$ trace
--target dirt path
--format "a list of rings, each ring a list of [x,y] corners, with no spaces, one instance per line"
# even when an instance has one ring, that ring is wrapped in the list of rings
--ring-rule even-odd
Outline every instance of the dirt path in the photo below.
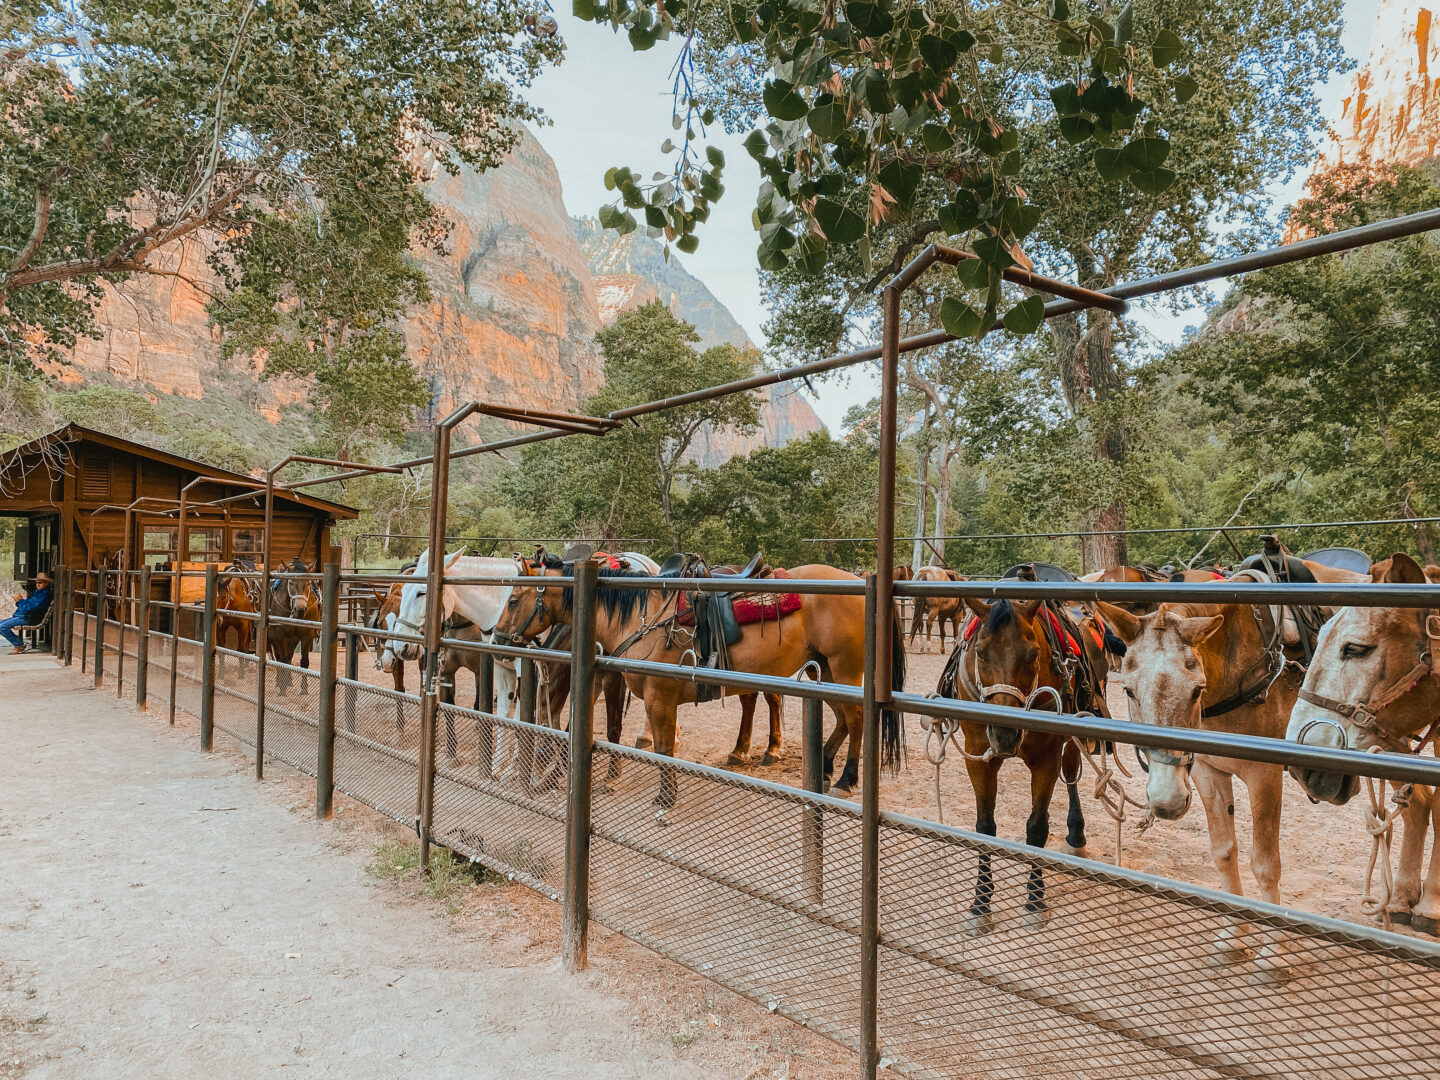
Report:
[[[151,717],[141,717],[106,691],[83,690],[80,678],[37,656],[0,663],[0,1076],[235,1077],[288,1075],[526,1077],[684,1077],[704,1074],[661,1039],[632,1025],[619,1000],[598,993],[599,979],[564,977],[549,950],[527,966],[503,966],[492,959],[515,951],[469,943],[453,925],[370,881],[361,862],[336,849],[300,802],[287,809],[283,781],[259,789],[228,755],[199,755]]]

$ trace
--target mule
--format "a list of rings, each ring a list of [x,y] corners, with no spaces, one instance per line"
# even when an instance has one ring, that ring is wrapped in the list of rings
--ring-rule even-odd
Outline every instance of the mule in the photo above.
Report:
[[[1128,647],[1116,677],[1124,689],[1130,719],[1140,724],[1282,738],[1300,680],[1282,651],[1279,628],[1268,606],[1162,603],[1153,613],[1139,616],[1102,601],[1096,606]],[[1248,793],[1252,818],[1250,868],[1262,899],[1279,904],[1282,866],[1279,841],[1283,795],[1282,767],[1245,759],[1151,748],[1142,751],[1147,769],[1146,793],[1149,809],[1158,820],[1173,821],[1183,817],[1191,804],[1192,781],[1206,815],[1211,857],[1226,891],[1243,896],[1234,813],[1233,780],[1238,777]],[[1239,927],[1223,931],[1215,946],[1215,962],[1230,963],[1243,958]],[[1257,959],[1262,971],[1276,961],[1274,946],[1265,946]]]
[[[318,622],[321,614],[319,597],[314,580],[283,576],[272,577],[268,611],[271,616]],[[299,667],[308,670],[311,650],[318,631],[316,627],[297,627],[271,622],[267,631],[269,654],[276,661],[290,666],[298,649],[300,654]],[[313,573],[304,560],[296,559],[276,565],[275,573],[281,575],[296,575]],[[276,686],[281,695],[288,693],[291,679],[290,672],[283,667],[277,671]],[[301,694],[308,693],[308,680],[300,680]]]
[[[799,609],[778,619],[740,626],[740,639],[728,648],[732,670],[784,677],[793,676],[813,660],[826,680],[859,687],[864,677],[865,618],[863,596],[801,594]],[[606,584],[618,578],[638,576],[635,571],[601,568],[595,638],[606,653],[681,666],[694,650],[695,630],[679,620],[680,592],[656,592]],[[524,574],[538,578],[534,586],[516,587],[497,626],[497,634],[512,640],[534,640],[554,625],[573,623],[573,587],[546,587],[544,578],[568,575],[574,567],[553,557],[525,566]],[[644,703],[656,753],[674,756],[678,706],[696,701],[697,684],[691,680],[626,673],[626,683]],[[850,793],[858,781],[863,726],[860,705],[837,706],[845,722],[837,725],[824,748],[824,770],[830,775],[841,743],[849,740],[849,752],[836,789]],[[899,756],[899,715],[887,709],[881,715],[881,761],[893,769]],[[854,581],[856,576],[828,565],[812,564],[791,569],[791,577]],[[903,689],[905,657],[898,623],[892,627],[891,656],[893,687]],[[676,777],[665,771],[655,802],[662,810],[674,806]]]
[[[1420,753],[1440,729],[1440,616],[1434,609],[1349,607],[1340,609],[1321,629],[1310,666],[1289,717],[1285,736],[1295,742],[1365,751],[1375,749],[1399,753]],[[1432,935],[1440,934],[1440,800],[1431,789],[1416,786],[1406,806],[1397,876],[1383,907],[1390,920]],[[1340,805],[1348,803],[1362,786],[1359,777],[1291,766],[1288,770],[1313,800]],[[1372,567],[1372,579],[1378,583],[1417,585],[1440,583],[1440,566],[1421,567],[1409,555],[1398,553]],[[1436,831],[1436,849],[1432,851],[1428,873],[1424,873],[1425,838],[1433,821]]]

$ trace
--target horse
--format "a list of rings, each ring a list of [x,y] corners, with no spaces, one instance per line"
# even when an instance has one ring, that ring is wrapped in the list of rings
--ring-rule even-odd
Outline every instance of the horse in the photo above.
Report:
[[[1440,730],[1440,616],[1434,609],[1349,607],[1340,609],[1321,629],[1309,668],[1289,716],[1285,737],[1302,744],[1419,754]],[[1406,801],[1398,873],[1389,895],[1361,905],[1363,910],[1432,935],[1440,935],[1440,842],[1422,882],[1425,837],[1432,821],[1440,840],[1440,800],[1430,788],[1414,787]],[[1358,776],[1292,766],[1287,770],[1313,800],[1344,806],[1362,786]],[[1409,556],[1399,552],[1373,566],[1371,578],[1378,583],[1417,585],[1440,583],[1440,566],[1421,567]]]
[[[947,596],[915,597],[914,610],[908,642],[912,645],[923,623],[925,631],[925,639],[927,643],[931,641],[932,629],[938,621],[940,640],[940,650],[943,655],[946,650],[946,622],[950,623],[954,631],[953,636],[958,638],[960,630],[960,620],[963,604],[960,598]],[[914,580],[925,581],[954,581],[965,580],[957,572],[937,566],[925,566],[914,572]]]
[[[252,572],[256,569],[255,564],[235,559],[218,576],[215,627],[215,644],[226,648],[227,635],[233,630],[235,639],[234,651],[254,653],[255,620],[243,616],[258,613],[259,586],[254,580],[229,575]],[[241,613],[234,616],[231,612]]]
[[[789,677],[815,661],[826,680],[859,687],[864,677],[865,622],[863,596],[800,594],[800,607],[769,626],[770,620],[740,626],[740,639],[728,647],[730,666],[735,671]],[[680,665],[694,648],[695,629],[680,622],[680,592],[659,593],[607,584],[619,578],[643,576],[635,571],[601,566],[595,637],[606,654]],[[569,575],[574,565],[551,556],[525,565],[524,573],[537,579],[536,585],[516,587],[496,628],[497,635],[513,641],[534,639],[556,624],[573,622],[573,587],[546,587],[545,578]],[[679,705],[697,701],[697,683],[687,678],[626,674],[627,685],[644,703],[656,753],[669,757],[675,754],[676,714]],[[829,775],[841,742],[849,738],[849,753],[836,790],[849,793],[858,781],[863,723],[859,705],[837,707],[845,722],[837,726],[824,747],[824,768]],[[895,768],[899,753],[899,717],[887,708],[881,715],[881,762]],[[822,564],[807,564],[788,571],[793,577],[843,581],[857,580],[853,574]],[[906,662],[898,623],[892,626],[891,656],[893,687],[902,689]],[[667,770],[655,801],[662,811],[675,805],[676,778]]]
[[[320,617],[319,597],[313,581],[302,578],[284,576],[272,578],[269,600],[269,615],[317,622]],[[300,667],[308,670],[311,648],[317,633],[315,627],[298,627],[272,623],[267,630],[269,652],[275,661],[288,665],[292,662],[297,646],[300,652]],[[281,575],[300,575],[312,573],[310,567],[300,558],[277,564],[276,572]],[[282,695],[288,692],[290,677],[288,670],[281,668],[277,676],[277,688]],[[308,681],[301,680],[301,693],[308,693]]]
[[[477,627],[483,641],[493,642],[496,623],[512,587],[447,583],[443,585],[441,603],[443,618],[448,622],[465,620]],[[395,618],[395,627],[410,634],[424,635],[430,551],[426,549],[413,569],[414,582],[404,583],[401,590],[400,608]],[[463,548],[442,557],[445,574],[462,577],[501,578],[519,575],[522,564],[511,558],[467,557]],[[495,696],[502,718],[510,719],[515,703],[516,674],[513,662],[497,659],[493,666]],[[400,661],[420,660],[423,646],[415,642],[399,642],[394,652]],[[447,717],[445,737],[447,755],[453,762],[458,748],[453,721]]]
[[[387,636],[378,634],[371,640],[375,669],[391,675],[393,688],[398,693],[405,693],[405,664],[395,650],[396,642]],[[404,582],[393,582],[367,625],[371,629],[395,632]],[[396,734],[403,734],[405,727],[405,712],[403,703],[395,701]],[[412,575],[415,563],[406,563],[397,570],[398,575]]]
[[[1161,582],[1174,579],[1150,563],[1142,563],[1137,565],[1123,565],[1083,575],[1078,580],[1085,582],[1131,582],[1135,583],[1152,582]],[[1158,605],[1154,602],[1130,601],[1113,605],[1134,615],[1143,615],[1153,612]]]
[[[1164,603],[1141,617],[1102,601],[1096,606],[1128,648],[1118,673],[1132,722],[1274,738],[1282,737],[1300,683],[1283,652],[1280,627],[1270,607],[1238,604]],[[1233,781],[1238,776],[1249,795],[1252,823],[1250,869],[1264,901],[1280,904],[1280,828],[1283,797],[1283,772],[1281,766],[1226,756],[1148,749],[1143,751],[1147,769],[1146,791],[1149,810],[1159,820],[1178,821],[1190,807],[1192,780],[1206,814],[1211,857],[1227,892],[1244,895],[1237,857]],[[1243,958],[1240,929],[1227,927],[1215,944],[1215,963],[1231,963]],[[1277,963],[1276,945],[1262,947],[1256,962],[1264,973]]]
[[[940,696],[1027,709],[1038,704],[1050,711],[1095,711],[1102,692],[1085,657],[1083,644],[1074,641],[1055,609],[1042,600],[986,602],[973,596],[964,601],[973,613],[936,686]],[[1000,766],[1009,758],[1019,757],[1030,769],[1032,805],[1024,836],[1029,845],[1044,848],[1049,838],[1049,810],[1056,782],[1063,777],[1068,795],[1067,831],[1063,850],[1082,852],[1086,844],[1084,816],[1078,789],[1081,764],[1080,747],[1063,735],[962,720],[966,769],[976,797],[976,832],[997,836],[995,814]],[[973,900],[964,924],[967,934],[980,935],[991,929],[994,887],[989,853],[981,852]],[[1047,911],[1041,867],[1030,869],[1024,905],[1025,920],[1032,925],[1043,925]]]

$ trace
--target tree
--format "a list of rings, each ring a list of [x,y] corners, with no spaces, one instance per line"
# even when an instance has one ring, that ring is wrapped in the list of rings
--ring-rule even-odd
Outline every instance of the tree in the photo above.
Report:
[[[1229,317],[1172,358],[1229,432],[1238,451],[1298,480],[1298,509],[1331,515],[1423,517],[1440,513],[1440,482],[1432,465],[1440,451],[1440,305],[1440,245],[1428,234],[1252,274],[1226,303]],[[1440,183],[1414,169],[1399,167],[1382,171],[1349,169],[1317,179],[1290,219],[1301,231],[1324,232],[1435,206],[1440,197]],[[1435,530],[1425,526],[1414,533],[1425,561],[1436,562]]]
[[[517,93],[544,64],[558,59],[561,46],[524,0],[418,0],[398,6],[370,0],[234,0],[218,7],[185,0],[166,5],[124,0],[78,5],[49,0],[18,0],[0,13],[0,83],[6,89],[6,123],[0,126],[0,351],[21,363],[93,330],[90,313],[105,281],[115,283],[132,274],[179,275],[174,250],[204,234],[214,242],[217,269],[243,265],[250,243],[273,233],[276,221],[332,225],[321,237],[340,263],[343,244],[366,237],[364,223],[402,221],[414,227],[410,235],[385,237],[392,249],[444,238],[416,185],[418,165],[431,160],[448,169],[495,166],[518,137],[512,122],[532,115]],[[528,16],[539,37],[522,33]]]
[[[747,433],[759,426],[758,400],[754,394],[740,394],[689,404],[642,417],[599,438],[569,438],[528,447],[510,490],[517,505],[539,506],[540,531],[564,534],[577,530],[601,538],[653,536],[680,548],[690,525],[677,510],[677,484],[695,468],[686,461],[698,432],[707,425]],[[627,313],[595,336],[604,356],[605,385],[581,406],[588,414],[603,415],[622,408],[745,377],[754,371],[758,357],[725,344],[697,352],[692,346],[700,340],[693,326],[678,319],[657,301]]]
[[[1338,42],[1339,6],[1336,0],[1243,0],[1239,3],[1136,0],[1128,6],[1137,25],[1164,25],[1187,43],[1185,74],[1175,77],[1175,94],[1155,97],[1145,113],[1169,142],[1146,142],[1135,151],[1093,146],[1082,139],[1091,123],[1082,106],[1093,85],[1073,78],[1075,63],[1060,47],[1044,45],[1027,58],[1035,74],[1015,77],[1002,121],[1017,131],[1016,183],[1034,208],[1024,252],[1043,272],[1096,289],[1208,258],[1226,225],[1261,228],[1265,206],[1258,192],[1306,161],[1320,121],[1313,88],[1344,61]],[[1131,472],[1124,467],[1144,405],[1133,393],[1124,355],[1129,330],[1106,311],[1093,310],[1048,321],[1043,355],[1020,348],[1014,334],[998,346],[1048,388],[1046,414],[1074,425],[1070,451],[1097,463],[1095,468],[1069,466],[1091,477],[1094,491],[1111,493],[1080,508],[1083,520],[1102,529],[1124,529]],[[853,337],[870,335],[878,314],[878,290],[921,243],[951,235],[970,220],[954,210],[959,197],[934,182],[918,187],[910,220],[872,231],[871,249],[895,252],[880,265],[857,245],[832,257],[818,280],[790,267],[769,275],[770,341],[795,360],[826,354]],[[990,326],[989,314],[948,296],[954,285],[934,273],[906,296],[905,316],[916,331],[941,321],[952,334],[969,336]],[[1126,561],[1123,535],[1092,537],[1086,554],[1089,566],[1104,566]],[[961,284],[980,284],[980,266],[961,265]],[[1142,164],[1169,175],[1164,187],[1147,179]],[[843,317],[823,320],[807,310],[823,304]],[[1052,99],[1054,110],[1040,107],[1042,96]]]

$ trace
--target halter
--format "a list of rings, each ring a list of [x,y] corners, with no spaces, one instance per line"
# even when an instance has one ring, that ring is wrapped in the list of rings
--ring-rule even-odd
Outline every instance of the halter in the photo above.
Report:
[[[1362,701],[1344,702],[1318,694],[1302,687],[1297,694],[1301,699],[1325,711],[1346,718],[1359,730],[1369,732],[1385,745],[1400,752],[1417,754],[1440,733],[1440,714],[1431,723],[1414,748],[1396,745],[1396,739],[1382,730],[1378,721],[1379,713],[1410,693],[1428,676],[1440,677],[1440,614],[1429,613],[1425,616],[1424,631],[1426,643],[1415,666],[1390,684],[1380,693]],[[1297,735],[1296,741],[1304,742],[1304,736],[1312,727],[1328,725],[1340,732],[1342,747],[1349,747],[1348,733],[1342,725],[1329,717],[1322,717],[1307,722]]]

